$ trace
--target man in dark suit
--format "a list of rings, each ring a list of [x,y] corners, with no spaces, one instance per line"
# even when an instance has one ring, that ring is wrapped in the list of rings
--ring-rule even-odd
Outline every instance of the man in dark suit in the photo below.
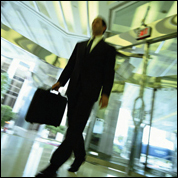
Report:
[[[75,159],[69,171],[74,172],[78,170],[81,165],[85,160],[86,153],[85,152],[84,142],[82,134],[88,119],[91,111],[94,104],[98,99],[101,90],[101,97],[99,103],[101,108],[107,107],[110,94],[113,85],[114,77],[115,56],[116,54],[115,48],[104,42],[103,38],[103,34],[106,29],[106,24],[102,17],[98,17],[93,20],[92,26],[92,38],[86,41],[77,43],[69,60],[58,80],[51,88],[58,91],[59,87],[64,86],[70,78],[70,81],[67,89],[66,94],[68,98],[68,128],[64,140],[61,144],[55,151],[52,156],[50,160],[50,165],[44,170],[36,175],[36,177],[57,176],[56,172],[59,167],[71,156],[72,152],[74,152]]]

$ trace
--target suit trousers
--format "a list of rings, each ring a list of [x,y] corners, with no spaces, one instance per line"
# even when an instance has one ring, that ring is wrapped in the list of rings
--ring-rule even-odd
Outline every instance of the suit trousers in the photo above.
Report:
[[[75,98],[69,97],[68,98],[68,110],[67,114],[68,118],[68,128],[66,133],[65,138],[61,144],[54,152],[51,157],[50,162],[51,164],[55,165],[56,168],[59,168],[71,155],[73,151],[76,159],[82,159],[86,156],[85,149],[83,136],[82,134],[85,127],[95,101],[90,98],[83,96],[81,92],[79,92],[79,93]]]

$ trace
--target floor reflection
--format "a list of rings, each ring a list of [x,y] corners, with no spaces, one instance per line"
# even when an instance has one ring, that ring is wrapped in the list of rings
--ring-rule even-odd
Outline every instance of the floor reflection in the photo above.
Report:
[[[38,166],[42,155],[43,149],[43,147],[40,147],[40,143],[38,142],[34,142],[26,164],[22,177],[33,177],[37,171]]]
[[[1,177],[33,177],[40,170],[46,167],[53,152],[58,146],[52,145],[44,142],[38,141],[41,139],[32,139],[29,137],[22,137],[1,132]],[[73,157],[66,162],[62,165],[58,171],[58,177],[126,177],[125,173],[117,172],[119,171],[112,170],[104,166],[99,165],[95,165],[88,162],[85,162],[81,167],[77,173],[72,173],[67,171],[73,161]]]

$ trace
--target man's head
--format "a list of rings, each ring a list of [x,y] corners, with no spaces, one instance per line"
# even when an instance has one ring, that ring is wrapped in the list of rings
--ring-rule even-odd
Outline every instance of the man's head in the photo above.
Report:
[[[100,35],[104,34],[104,33],[106,30],[107,26],[105,20],[101,17],[99,16],[95,18],[92,23],[92,31],[94,36]]]

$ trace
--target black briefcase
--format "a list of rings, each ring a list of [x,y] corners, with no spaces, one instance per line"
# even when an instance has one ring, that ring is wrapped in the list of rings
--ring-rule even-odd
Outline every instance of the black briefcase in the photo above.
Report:
[[[56,94],[50,92],[50,90],[46,90],[38,88],[35,93],[32,100],[26,115],[25,119],[27,122],[34,123],[44,124],[56,126],[56,127],[59,126],[62,120],[63,116],[66,106],[67,102],[67,98],[63,97],[59,92],[57,96]]]

